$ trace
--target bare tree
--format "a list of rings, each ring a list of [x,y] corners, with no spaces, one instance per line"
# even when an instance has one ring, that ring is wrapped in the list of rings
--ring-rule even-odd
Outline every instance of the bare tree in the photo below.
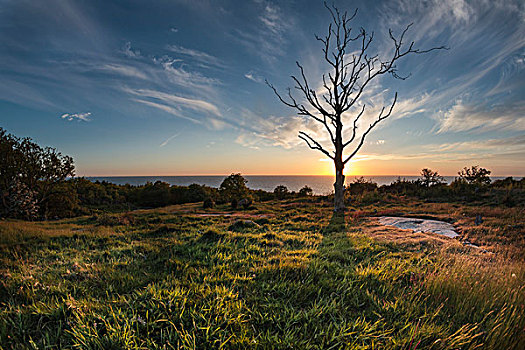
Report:
[[[283,104],[296,110],[299,115],[308,117],[323,125],[333,145],[333,150],[329,150],[307,133],[300,131],[299,136],[311,149],[318,150],[334,161],[336,173],[334,207],[335,212],[344,211],[344,186],[345,178],[343,171],[345,166],[357,153],[364,143],[366,137],[376,125],[390,116],[397,101],[397,91],[391,104],[383,107],[377,116],[360,135],[358,122],[365,112],[366,104],[358,109],[356,105],[371,81],[382,75],[391,74],[394,78],[404,80],[409,76],[399,76],[396,64],[402,58],[411,54],[419,54],[446,48],[442,46],[423,50],[414,48],[414,42],[404,43],[405,35],[412,25],[408,25],[397,38],[390,29],[389,34],[393,47],[391,55],[385,58],[376,54],[370,55],[370,46],[374,39],[374,34],[361,27],[355,35],[350,25],[357,13],[357,8],[352,15],[324,3],[332,18],[325,37],[314,36],[322,45],[323,57],[330,69],[328,75],[324,74],[316,84],[322,82],[322,92],[318,93],[308,82],[302,64],[296,62],[300,72],[300,76],[290,76],[305,102],[298,101],[293,95],[289,87],[287,96],[282,96],[273,85],[266,81]],[[355,112],[349,135],[343,135],[344,124],[351,122],[346,117],[347,113]],[[351,152],[344,152],[347,146],[352,146]]]

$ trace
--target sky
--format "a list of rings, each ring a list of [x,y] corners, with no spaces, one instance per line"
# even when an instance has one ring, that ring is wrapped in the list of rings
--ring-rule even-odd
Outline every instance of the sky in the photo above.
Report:
[[[294,86],[290,76],[299,74],[296,61],[300,62],[310,83],[317,91],[322,92],[321,76],[329,71],[315,34],[325,36],[331,18],[322,1],[262,1],[162,0],[142,1],[0,0],[0,127],[20,137],[30,137],[42,145],[51,146],[75,158],[76,172],[79,176],[144,175],[222,175],[238,172],[248,175],[334,174],[333,165],[322,153],[310,149],[298,136],[298,131],[306,131],[329,149],[328,136],[317,122],[301,117],[279,102],[264,80],[271,82],[281,93]],[[393,48],[388,29],[398,36],[409,23],[413,23],[405,38],[421,49],[444,45],[449,49],[405,57],[397,66],[400,75],[410,76],[402,81],[386,74],[369,86],[358,103],[368,106],[359,125],[361,133],[377,116],[383,105],[388,107],[397,91],[398,97],[391,116],[369,133],[359,153],[345,166],[348,175],[417,175],[422,168],[430,168],[444,175],[454,175],[465,166],[478,165],[490,169],[495,176],[525,176],[525,4],[519,0],[338,1],[334,4],[343,11],[359,10],[351,25],[356,32],[361,27],[375,34],[369,53],[388,58]],[[344,115],[347,136],[357,111],[353,109]]]

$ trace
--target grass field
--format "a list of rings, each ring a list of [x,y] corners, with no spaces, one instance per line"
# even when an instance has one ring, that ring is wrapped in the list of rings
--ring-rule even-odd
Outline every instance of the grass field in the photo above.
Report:
[[[330,204],[306,199],[257,203],[255,209],[234,212],[225,207],[204,210],[196,204],[44,222],[0,221],[0,347],[5,349],[48,348],[115,349],[202,349],[206,348],[317,349],[525,349],[525,254],[524,209],[423,203],[404,200],[355,208],[343,218],[332,214]],[[381,214],[427,216],[453,221],[463,235],[483,249],[465,247],[459,241],[428,234],[415,234],[380,226],[372,216]],[[474,225],[474,216],[483,214],[484,224]]]

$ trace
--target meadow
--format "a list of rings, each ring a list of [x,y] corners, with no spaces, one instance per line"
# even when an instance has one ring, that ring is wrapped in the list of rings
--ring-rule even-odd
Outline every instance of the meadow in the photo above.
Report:
[[[402,197],[380,203],[355,205],[342,216],[333,214],[332,203],[319,197],[307,197],[257,202],[247,210],[234,210],[226,204],[203,210],[202,203],[182,204],[153,209],[90,215],[53,221],[30,222],[15,220],[0,220],[0,348],[7,349],[75,348],[80,349],[258,349],[521,349],[525,347],[524,207],[484,206],[427,202]],[[402,215],[442,219],[454,223],[463,237],[482,248],[468,247],[455,240],[431,234],[413,233],[379,225],[374,217],[381,215]],[[474,219],[478,213],[483,214],[484,222],[476,226]]]

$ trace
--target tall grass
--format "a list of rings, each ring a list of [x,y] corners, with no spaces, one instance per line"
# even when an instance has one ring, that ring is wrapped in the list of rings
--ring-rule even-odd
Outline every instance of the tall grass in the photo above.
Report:
[[[49,223],[0,222],[3,235],[0,246],[0,347],[8,349],[76,348],[81,349],[186,349],[219,348],[384,349],[520,349],[524,347],[524,291],[525,271],[520,260],[511,260],[502,255],[475,253],[451,248],[409,249],[394,242],[378,241],[367,235],[367,219],[330,217],[330,208],[320,208],[310,202],[260,204],[257,211],[265,214],[264,221],[252,213],[241,219],[259,221],[257,225],[233,225],[237,217],[201,216],[196,206],[173,207],[125,214],[127,219],[100,220],[89,217]]]

